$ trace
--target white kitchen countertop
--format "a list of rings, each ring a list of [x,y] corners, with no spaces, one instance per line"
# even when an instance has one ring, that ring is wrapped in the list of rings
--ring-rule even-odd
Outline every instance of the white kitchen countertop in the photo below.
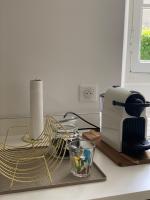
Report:
[[[115,199],[132,200],[132,194],[128,199],[128,194],[133,193],[133,199],[135,199],[144,200],[150,198],[150,165],[148,164],[136,166],[124,167],[119,167],[108,158],[102,153],[98,150],[96,150],[94,159],[97,164],[105,174],[107,176],[107,180],[103,182],[91,183],[81,185],[77,185],[57,188],[39,190],[19,193],[9,194],[0,196],[0,200],[27,200],[31,199],[40,200],[55,200],[59,199],[64,200],[79,200],[96,199],[100,199],[104,197],[116,196],[116,197],[108,199]],[[118,195],[126,194],[125,196],[117,198],[117,196]],[[135,198],[134,197],[134,193],[139,192]]]
[[[139,166],[121,167],[118,166],[102,153],[98,149],[95,152],[94,160],[96,163],[105,174],[107,176],[107,180],[103,182],[91,183],[79,185],[70,186],[55,188],[31,191],[4,195],[0,195],[0,200],[59,200],[87,200],[91,199],[112,200],[143,200],[150,199],[150,164],[140,165]],[[7,120],[0,120],[1,133],[6,132],[7,128],[15,125],[13,124],[18,124],[19,126],[23,126],[28,124],[28,118],[27,122],[21,119]],[[15,143],[19,144],[20,139],[16,139],[16,137],[12,136],[15,133],[11,133],[10,138],[11,144],[15,144]],[[149,129],[148,133],[150,133],[150,125],[149,124]],[[20,133],[20,129],[18,129],[18,133]],[[26,131],[25,129],[23,135]],[[4,142],[4,137],[3,140]]]

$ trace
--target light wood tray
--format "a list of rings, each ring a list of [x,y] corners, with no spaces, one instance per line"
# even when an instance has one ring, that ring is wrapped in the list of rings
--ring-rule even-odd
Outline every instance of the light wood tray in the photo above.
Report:
[[[51,184],[49,184],[48,180],[47,175],[41,172],[40,177],[41,177],[37,182],[27,183],[22,183],[14,182],[14,184],[12,188],[10,190],[10,184],[11,180],[10,180],[5,177],[1,175],[0,176],[0,194],[12,193],[17,192],[21,192],[34,190],[50,188],[73,185],[89,183],[96,182],[104,181],[106,180],[106,176],[105,175],[98,167],[94,162],[93,165],[91,169],[91,173],[89,177],[83,178],[79,178],[72,175],[70,171],[70,163],[69,159],[66,159],[65,161],[64,159],[61,165],[56,171],[53,178],[53,183]]]
[[[147,164],[150,163],[150,150],[148,150],[144,152],[141,154],[130,156],[123,153],[119,152],[104,142],[103,141],[99,132],[91,131],[83,133],[83,137],[94,143],[95,143],[96,147],[113,161],[118,165],[121,167],[123,167],[135,165]]]

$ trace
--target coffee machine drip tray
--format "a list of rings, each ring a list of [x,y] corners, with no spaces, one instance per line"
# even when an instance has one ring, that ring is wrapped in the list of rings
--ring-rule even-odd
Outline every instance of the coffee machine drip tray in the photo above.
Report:
[[[143,117],[140,117],[136,118],[126,118],[123,122],[123,133],[122,148],[122,152],[128,154],[137,154],[141,153],[146,150],[150,149],[150,141],[146,140],[145,135],[145,118]]]

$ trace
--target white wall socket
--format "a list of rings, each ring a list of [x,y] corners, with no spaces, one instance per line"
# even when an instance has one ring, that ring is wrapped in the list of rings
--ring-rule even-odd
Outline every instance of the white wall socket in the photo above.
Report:
[[[80,101],[88,102],[92,102],[97,101],[97,86],[95,85],[80,85],[79,88],[79,97]]]

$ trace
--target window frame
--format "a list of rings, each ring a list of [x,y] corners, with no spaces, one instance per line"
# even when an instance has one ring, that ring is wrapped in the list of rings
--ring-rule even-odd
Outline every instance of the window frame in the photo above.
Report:
[[[130,31],[130,38],[129,42],[130,50],[130,71],[133,72],[141,72],[150,73],[150,60],[148,61],[146,61],[140,60],[140,42],[141,34],[142,22],[143,4],[143,0],[133,0],[132,10],[131,15],[131,22],[132,20]],[[150,6],[150,4],[144,4],[144,7]]]

